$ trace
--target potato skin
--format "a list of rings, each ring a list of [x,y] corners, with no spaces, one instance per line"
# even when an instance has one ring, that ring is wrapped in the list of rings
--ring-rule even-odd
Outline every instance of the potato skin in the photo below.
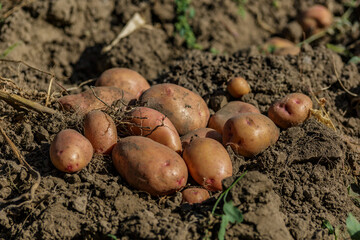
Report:
[[[131,185],[137,189],[148,192],[152,195],[164,195],[173,193],[182,188],[187,184],[188,172],[186,164],[179,154],[167,147],[148,138],[140,136],[129,136],[131,137],[122,138],[115,146],[112,152],[112,158],[114,166],[123,178]]]
[[[153,109],[145,107],[137,107],[131,111],[130,116],[133,117],[129,120],[136,125],[130,125],[129,127],[131,134],[136,135],[145,136],[149,138],[170,148],[176,152],[181,153],[182,147],[180,137],[176,129],[170,120],[163,114]]]
[[[96,98],[93,93],[91,89],[78,94],[69,95],[62,97],[58,100],[59,102],[66,111],[70,111],[72,110],[80,114],[86,114],[92,110],[99,109],[105,109],[106,105]],[[135,96],[127,92],[115,87],[95,87],[93,89],[96,95],[103,101],[109,105],[111,105],[113,101],[121,99],[126,103],[135,98]]]
[[[236,77],[232,79],[231,79],[227,85],[227,89],[231,96],[232,96],[235,98],[239,98],[244,95],[249,93],[250,91],[250,87],[248,83],[244,78],[240,77]]]
[[[301,124],[303,122],[310,116],[310,110],[313,105],[311,99],[307,95],[300,93],[292,93],[277,101],[269,108],[268,113],[269,118],[274,121],[275,124],[284,129]]]
[[[215,191],[222,190],[222,182],[221,182],[224,178],[232,176],[232,165],[230,157],[226,149],[217,141],[213,139],[207,138],[197,138],[192,141],[184,150],[183,157],[188,167],[190,173],[194,180],[201,185],[207,189],[211,191]]]
[[[279,136],[279,130],[276,126],[273,121],[264,115],[256,113],[244,113],[229,119],[226,123],[224,127],[223,136],[223,143],[225,146],[230,145],[236,153],[246,157],[251,157],[258,154],[277,141]]]
[[[272,37],[274,38],[271,38],[263,45],[262,50],[266,53],[272,53],[275,55],[296,55],[300,53],[300,48],[297,46],[292,42],[286,39],[277,37]],[[274,52],[270,52],[269,50],[270,49]]]
[[[190,144],[190,142],[196,138],[211,138],[221,143],[222,143],[222,137],[220,133],[215,130],[211,128],[200,128],[193,131],[192,131],[181,137],[181,142],[184,150],[186,146]]]
[[[209,192],[205,189],[201,188],[193,187],[192,188],[188,188],[182,191],[182,203],[190,203],[188,204],[200,203],[210,198]]]
[[[87,166],[92,158],[93,154],[93,148],[89,140],[87,139],[77,131],[70,129],[66,129],[59,132],[56,136],[52,142],[50,146],[50,158],[53,164],[58,170],[69,173],[77,172]]]
[[[84,122],[84,135],[91,143],[96,153],[107,154],[111,153],[112,148],[113,148],[117,141],[117,131],[116,126],[114,122],[110,116],[103,112],[99,110],[93,110],[85,115]]]
[[[206,127],[210,114],[206,103],[199,95],[187,89],[177,85],[168,83],[165,83],[152,86],[141,95],[139,99],[141,104],[147,107],[155,109],[167,116],[174,125],[180,135],[183,135],[198,128]]]
[[[208,126],[209,128],[213,128],[221,134],[222,134],[224,126],[227,120],[233,117],[242,113],[248,113],[246,112],[256,113],[260,113],[259,109],[252,105],[241,101],[232,101],[227,104],[222,108],[218,111],[210,118]]]
[[[150,86],[147,80],[141,75],[137,72],[133,70],[126,68],[112,68],[103,72],[97,80],[94,86],[113,86],[124,90],[135,96],[138,99],[142,92],[151,87]]]
[[[317,4],[313,6],[312,6],[302,13],[299,22],[303,29],[305,33],[309,36],[317,33],[325,29],[331,25],[333,21],[333,16],[331,12],[326,7],[322,5]]]

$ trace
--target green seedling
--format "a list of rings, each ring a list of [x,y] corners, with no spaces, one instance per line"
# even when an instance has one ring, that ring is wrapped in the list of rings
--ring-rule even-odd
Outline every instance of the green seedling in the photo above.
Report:
[[[246,14],[245,4],[247,3],[247,0],[235,0],[236,4],[237,2],[238,8],[238,13],[241,17],[245,18]]]
[[[19,45],[19,43],[15,43],[13,44],[3,51],[4,52],[0,54],[0,59],[3,58],[4,58]]]
[[[348,62],[348,63],[352,63],[356,64],[360,63],[360,57],[358,56],[355,56],[351,57],[349,61]]]
[[[218,49],[217,51],[217,49],[212,47],[211,49],[210,47],[210,52],[214,55],[216,55],[220,53]]]
[[[216,216],[221,216],[221,221],[220,228],[218,234],[218,238],[219,240],[223,240],[225,236],[226,230],[227,225],[230,223],[241,223],[243,220],[243,216],[239,209],[234,206],[232,201],[227,201],[226,199],[229,192],[245,175],[248,172],[246,171],[233,182],[230,187],[223,192],[219,197],[216,202],[212,210],[212,215],[214,215],[215,211],[221,200],[222,198],[224,202],[223,209],[223,214]]]
[[[346,227],[349,234],[352,240],[360,240],[360,224],[356,218],[350,213],[349,212],[348,218],[346,220]]]
[[[330,220],[327,220],[325,219],[322,224],[322,228],[326,229],[324,228],[328,229],[328,234],[330,235],[334,235],[335,240],[339,239],[338,238],[338,233],[337,235],[338,229],[333,227],[329,221]]]
[[[111,234],[108,234],[107,236],[109,239],[116,240],[118,239],[115,235]]]
[[[201,46],[196,42],[196,38],[188,21],[188,18],[194,18],[195,16],[195,10],[190,5],[191,0],[175,0],[176,9],[177,21],[175,24],[175,27],[178,34],[185,39],[187,47],[189,48],[196,49],[201,49]]]

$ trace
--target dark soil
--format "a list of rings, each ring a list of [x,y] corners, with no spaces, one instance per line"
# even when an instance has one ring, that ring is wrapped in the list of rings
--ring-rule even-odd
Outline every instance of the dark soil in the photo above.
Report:
[[[301,125],[282,131],[278,142],[254,158],[245,158],[236,155],[228,148],[233,162],[234,176],[223,181],[226,188],[247,169],[247,174],[230,192],[229,197],[245,216],[242,224],[230,224],[226,232],[226,239],[334,239],[321,224],[326,219],[343,230],[349,212],[360,220],[359,200],[349,195],[348,188],[359,189],[360,162],[360,117],[356,107],[356,98],[344,90],[360,95],[359,65],[347,63],[347,56],[337,54],[326,48],[324,42],[354,44],[353,54],[358,54],[359,28],[347,34],[340,33],[303,46],[299,56],[284,56],[262,55],[257,47],[271,36],[286,36],[295,41],[301,41],[301,33],[288,31],[296,28],[296,18],[301,11],[315,3],[325,4],[338,17],[346,11],[344,1],[296,1],[276,1],[278,6],[266,0],[250,1],[245,5],[245,15],[240,15],[235,1],[192,1],[196,15],[189,21],[203,50],[188,50],[180,36],[175,34],[174,23],[176,19],[173,0],[136,1],[132,0],[97,0],[81,1],[57,0],[53,1],[35,1],[15,11],[0,23],[0,53],[12,45],[18,44],[5,58],[22,61],[51,74],[47,74],[17,62],[0,61],[0,88],[44,105],[52,74],[56,76],[49,107],[56,109],[63,89],[76,86],[86,80],[95,78],[108,68],[118,66],[132,68],[148,79],[151,84],[169,82],[178,84],[200,94],[208,104],[212,113],[234,99],[226,92],[226,82],[233,76],[243,76],[250,84],[252,92],[240,100],[256,105],[264,115],[274,101],[292,92],[303,92],[312,98],[315,109],[319,109],[316,99],[324,98],[336,131],[311,118]],[[96,155],[85,169],[75,174],[61,173],[52,165],[49,156],[49,145],[61,129],[70,128],[82,131],[81,117],[70,113],[42,114],[26,109],[14,107],[0,100],[0,125],[18,148],[30,166],[40,172],[41,181],[31,202],[25,202],[29,197],[12,203],[1,201],[14,198],[29,191],[37,179],[20,162],[0,133],[0,239],[111,239],[111,235],[121,239],[216,239],[221,219],[210,214],[219,192],[202,204],[181,204],[181,192],[161,199],[131,188],[117,173],[109,156]],[[108,53],[102,54],[101,49],[111,42],[137,11],[154,27],[141,29],[123,39]],[[2,1],[0,16],[23,1]],[[86,85],[72,92],[90,88]],[[336,70],[344,86],[335,76]]]

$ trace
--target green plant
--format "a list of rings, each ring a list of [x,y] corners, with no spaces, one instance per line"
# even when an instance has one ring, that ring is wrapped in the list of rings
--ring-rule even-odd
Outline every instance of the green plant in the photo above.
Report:
[[[336,240],[338,239],[338,228],[334,228],[329,221],[330,220],[325,219],[322,224],[322,228],[326,229],[324,228],[328,229],[328,234],[330,235],[334,235],[335,239]]]
[[[187,47],[190,48],[197,49],[201,49],[202,47],[196,42],[196,38],[190,25],[188,21],[188,18],[194,18],[195,14],[195,12],[194,8],[190,6],[190,4],[191,0],[175,0],[176,9],[177,21],[175,24],[175,27],[178,34],[185,39]]]
[[[238,14],[242,17],[244,18],[246,16],[246,12],[245,5],[247,2],[247,0],[233,0],[237,3],[238,7]]]
[[[3,58],[4,58],[19,45],[19,43],[15,43],[13,44],[3,51],[4,52],[0,54],[0,59]]]
[[[239,209],[234,206],[232,201],[227,201],[226,199],[229,192],[245,175],[247,171],[240,176],[220,195],[215,204],[212,210],[212,215],[214,215],[215,211],[221,200],[222,198],[224,202],[223,207],[223,214],[219,215],[215,215],[217,216],[221,216],[221,223],[220,228],[218,234],[218,238],[219,240],[223,240],[225,236],[226,230],[227,225],[230,223],[241,223],[243,220],[243,216]]]
[[[348,218],[346,220],[346,227],[349,234],[352,240],[360,240],[360,224],[356,218],[350,213],[349,212]]]

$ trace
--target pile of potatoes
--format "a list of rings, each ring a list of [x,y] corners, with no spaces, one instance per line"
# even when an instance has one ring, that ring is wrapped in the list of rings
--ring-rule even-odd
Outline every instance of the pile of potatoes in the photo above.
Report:
[[[79,94],[65,96],[58,100],[64,111],[71,110],[83,115],[84,135],[72,129],[64,129],[56,135],[50,147],[50,157],[54,166],[61,171],[71,173],[79,171],[91,161],[94,153],[111,155],[114,166],[121,176],[133,187],[156,196],[166,195],[183,190],[183,202],[198,203],[210,197],[208,191],[222,191],[222,179],[232,176],[233,171],[231,159],[225,147],[230,146],[236,153],[246,157],[254,157],[276,142],[279,136],[279,127],[286,128],[299,124],[308,118],[312,102],[306,95],[299,93],[290,94],[270,107],[267,118],[253,105],[240,101],[231,101],[211,117],[207,104],[199,95],[178,85],[166,83],[152,86],[137,72],[124,68],[114,68],[106,71],[99,77],[93,89]],[[130,121],[126,125],[130,136],[119,139],[116,125],[111,117],[102,111],[114,101],[120,99],[127,103],[136,99],[138,105],[128,106],[127,117]],[[229,82],[228,89],[232,96],[239,97],[250,92],[250,87],[244,79],[238,77]],[[189,176],[201,186],[187,188]]]

